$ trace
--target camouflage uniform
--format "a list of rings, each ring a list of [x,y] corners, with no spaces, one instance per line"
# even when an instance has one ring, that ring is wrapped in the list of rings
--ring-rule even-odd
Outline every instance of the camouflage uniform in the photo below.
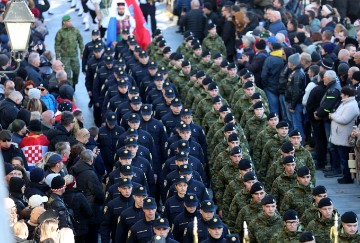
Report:
[[[276,199],[277,203],[277,207],[280,209],[281,208],[281,204],[286,193],[288,191],[293,188],[297,183],[297,177],[296,173],[295,173],[291,175],[287,175],[284,170],[284,172],[282,174],[274,180],[271,187],[271,185],[269,186],[271,189],[271,195],[273,195]]]
[[[242,208],[251,203],[252,198],[250,193],[246,189],[242,189],[240,192],[236,193],[230,204],[229,210],[225,220],[231,232],[234,232],[235,223],[239,213]]]
[[[283,226],[283,222],[281,216],[280,216],[277,211],[274,216],[270,217],[263,214],[263,213],[259,214],[256,218],[251,221],[249,225],[249,234],[250,242],[259,243],[269,242],[272,236],[276,233],[280,232]]]
[[[68,76],[68,80],[72,82],[73,88],[78,83],[79,73],[80,73],[79,52],[80,49],[80,53],[83,53],[84,47],[82,35],[81,35],[79,30],[72,26],[66,27],[63,25],[61,29],[56,33],[55,40],[55,47],[56,59],[60,59],[65,66],[65,71]]]
[[[249,144],[250,153],[252,153],[252,149],[255,141],[255,135],[259,132],[257,131],[261,131],[266,127],[267,121],[267,117],[264,113],[263,116],[260,118],[259,118],[254,115],[249,121],[246,125],[244,131]]]
[[[239,99],[243,96],[245,95],[242,85],[235,89],[234,87],[234,92],[231,97],[231,100],[229,100],[230,103],[233,107]],[[255,93],[260,93],[260,94],[262,98],[263,103],[268,103],[265,92],[261,89],[255,86]]]
[[[194,100],[191,108],[193,112],[194,111],[195,112],[201,100],[207,97],[208,95],[208,93],[202,88],[201,87],[199,94],[198,93]]]
[[[222,208],[222,201],[224,192],[226,187],[230,182],[233,178],[235,178],[239,173],[238,165],[231,162],[229,163],[228,163],[219,171],[216,184],[213,184],[213,188],[215,196],[216,200],[217,199],[219,209],[220,208]]]
[[[270,243],[298,243],[299,241],[300,236],[302,233],[304,229],[303,229],[302,225],[299,225],[296,232],[289,231],[286,227],[283,227],[282,231],[278,233],[274,234],[270,241]]]
[[[262,180],[265,179],[267,171],[271,165],[278,155],[282,144],[286,141],[288,141],[288,136],[284,137],[284,138],[279,136],[278,134],[275,134],[265,145],[261,155],[262,157],[261,161],[258,167],[258,175]]]
[[[239,76],[237,75],[234,77],[233,78],[228,75],[227,75],[223,81],[219,83],[219,89],[220,93],[225,99],[229,99],[234,86],[238,82],[239,78]]]
[[[211,110],[206,113],[203,120],[202,124],[201,124],[204,130],[204,131],[206,135],[212,125],[216,122],[219,117],[219,112],[217,112],[212,106]]]
[[[198,103],[197,108],[194,114],[194,122],[198,124],[202,124],[204,118],[207,112],[208,112],[213,108],[212,105],[212,100],[213,98],[208,94],[207,96]],[[223,97],[222,100],[223,104],[227,104],[227,102]]]
[[[345,232],[344,231],[341,226],[340,229],[338,237],[338,242],[341,243],[356,243],[360,242],[360,233],[358,232],[353,235],[350,235]]]
[[[170,60],[165,58],[164,56],[159,62],[158,60],[158,66],[161,67],[167,67],[169,62],[170,62]]]
[[[294,187],[285,193],[282,204],[280,209],[282,213],[286,212],[288,209],[292,209],[296,211],[297,211],[300,219],[306,209],[312,206],[313,199],[312,192],[312,185],[304,186],[297,183]]]
[[[150,44],[148,45],[146,50],[147,50],[149,56],[153,57],[153,55],[156,51],[157,49],[157,45],[156,38],[153,38]]]
[[[184,52],[185,53],[187,49],[187,45],[186,41],[183,41],[178,47],[176,51],[178,53],[180,53],[184,55],[185,56]]]
[[[264,181],[265,183],[269,185],[270,189],[272,184],[274,182],[276,178],[283,174],[284,170],[284,167],[282,161],[283,161],[283,157],[281,155],[270,167],[267,172],[266,178]],[[297,160],[297,158],[295,158],[296,165],[295,169],[301,168],[301,167],[305,166],[305,165]]]
[[[188,93],[186,97],[185,103],[185,107],[187,108],[191,108],[195,98],[199,93],[200,95],[201,89],[202,91],[202,86],[196,82],[191,89],[188,90]],[[189,83],[191,83],[190,81]]]
[[[318,207],[316,203],[314,202],[310,208],[306,209],[302,216],[300,220],[302,224],[306,227],[307,227],[309,223],[313,220],[317,219],[318,218],[320,213]],[[337,209],[334,208],[334,215],[336,211],[336,213],[339,214],[337,210]]]
[[[266,143],[267,142],[277,134],[277,132],[275,128],[270,128],[272,127],[268,126],[266,128],[259,133],[256,137],[255,142],[253,148],[253,153],[252,157],[255,168],[259,168],[260,163],[263,149]]]
[[[245,127],[248,122],[254,115],[254,110],[252,105],[248,108],[249,109],[244,111],[239,122],[239,123],[241,127]],[[264,112],[267,116],[270,113],[269,110],[268,104],[267,103],[263,103],[265,112]],[[254,139],[258,138],[257,137],[256,135]]]
[[[219,85],[221,84],[228,74],[221,71],[221,69],[220,67],[220,71],[213,76],[213,80],[219,84]]]
[[[208,34],[203,40],[202,44],[202,48],[205,50],[209,50],[211,53],[216,52],[220,52],[224,57],[228,56],[226,54],[226,48],[222,39],[218,34],[216,34],[213,36]]]
[[[181,69],[180,69],[176,66],[169,66],[172,68],[168,68],[169,72],[168,70],[168,79],[172,82],[174,82],[175,78],[177,77]]]
[[[311,175],[311,183],[312,181],[313,185],[316,185],[315,166],[311,153],[302,146],[300,146],[299,149],[295,149],[295,153],[294,158],[295,156],[297,160],[302,163],[309,168]]]
[[[223,210],[223,214],[225,219],[228,217],[230,205],[232,201],[236,194],[242,190],[245,190],[245,187],[243,179],[241,175],[239,174],[236,178],[231,180],[225,190],[222,200],[222,205],[223,205],[221,209]]]
[[[192,58],[193,52],[193,51],[191,47],[187,45],[186,46],[186,47],[183,53],[182,51],[183,56],[184,54],[185,59],[190,60],[191,56]]]
[[[214,78],[215,76],[215,75],[219,73],[221,69],[221,67],[216,65],[214,62],[211,67],[207,70],[205,74],[207,75],[205,76],[212,77],[213,77],[213,80],[216,82]]]
[[[200,56],[195,56],[197,55],[193,54],[192,55],[189,59],[190,64],[191,64],[194,69],[200,70],[202,70],[197,68],[200,63],[202,60],[201,54]]]
[[[325,219],[321,217],[318,217],[310,222],[306,228],[306,231],[312,231],[316,240],[317,243],[327,243],[331,242],[330,237],[330,230],[331,228],[334,224],[334,216],[333,216],[329,219]],[[341,224],[339,219],[339,225]]]
[[[197,69],[200,70],[204,70],[204,72],[205,72],[211,68],[213,63],[210,59],[210,61],[206,63],[206,62],[203,61],[205,60],[201,60],[199,64],[197,65]]]
[[[216,120],[212,126],[210,126],[210,127],[207,134],[206,135],[206,139],[208,143],[209,146],[210,144],[210,143],[214,136],[217,131],[224,127],[224,123],[221,118],[219,114],[219,116],[217,120]]]
[[[152,57],[152,60],[157,62],[158,63],[162,61],[164,57],[162,52],[159,48],[156,52],[155,51]]]
[[[233,228],[234,232],[239,233],[239,235],[242,235],[243,233],[243,222],[246,221],[249,228],[249,226],[250,222],[259,215],[263,215],[263,211],[261,203],[254,203],[253,200],[250,200],[250,203],[245,206],[242,208],[240,210],[236,216],[235,221],[235,225],[234,223]]]
[[[182,99],[184,99],[188,90],[186,90],[187,84],[188,83],[190,79],[190,75],[188,74],[184,74],[182,70],[181,69],[176,78],[175,78],[173,82],[175,85],[177,89],[178,93]]]
[[[244,95],[240,97],[239,98],[235,104],[230,107],[232,107],[232,111],[235,117],[236,121],[240,121],[243,113],[247,110],[253,105],[252,102],[251,98],[249,98]]]
[[[211,160],[214,160],[214,157],[216,161],[215,162],[221,158],[220,156],[218,159],[218,157],[228,146],[227,141],[226,143],[225,137],[224,137],[222,142],[218,143],[211,154],[210,157]],[[242,150],[243,158],[247,158],[247,159],[251,160],[251,158],[246,145],[240,141],[240,145],[239,145]]]

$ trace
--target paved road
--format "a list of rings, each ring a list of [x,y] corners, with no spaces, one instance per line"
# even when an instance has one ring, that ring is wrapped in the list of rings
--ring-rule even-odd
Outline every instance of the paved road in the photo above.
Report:
[[[342,213],[346,211],[351,210],[355,212],[360,216],[360,190],[358,184],[346,185],[340,185],[336,182],[336,178],[328,179],[324,177],[322,172],[317,171],[316,176],[318,185],[324,185],[328,190],[329,197],[333,199],[335,207]],[[54,15],[50,16],[45,14],[47,25],[48,25],[50,34],[45,38],[48,45],[48,49],[54,51],[54,39],[56,32],[61,26],[61,17],[65,14],[71,14],[73,25],[79,29],[83,35],[85,43],[91,40],[91,31],[85,32],[83,31],[84,27],[82,24],[82,18],[77,16],[77,12],[70,8],[70,3],[64,0],[56,1],[51,1]],[[169,46],[171,46],[174,51],[182,40],[182,36],[176,33],[177,28],[175,20],[170,21],[171,16],[167,10],[165,4],[159,4],[157,12],[157,16],[158,28],[162,29],[165,37]],[[79,83],[76,88],[75,98],[78,106],[83,111],[85,120],[84,126],[86,127],[94,126],[92,114],[92,109],[87,108],[88,98],[84,83],[84,77],[81,73]]]

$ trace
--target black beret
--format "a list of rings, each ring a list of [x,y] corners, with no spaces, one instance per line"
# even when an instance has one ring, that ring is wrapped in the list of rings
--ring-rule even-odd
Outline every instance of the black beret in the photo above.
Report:
[[[260,101],[256,102],[253,106],[253,110],[254,109],[264,108],[263,103],[262,101]]]
[[[203,57],[205,57],[211,55],[210,51],[208,50],[204,50],[201,55]]]
[[[181,66],[184,67],[191,65],[189,64],[191,63],[187,60],[183,60]]]
[[[283,216],[283,221],[291,220],[295,220],[299,219],[298,216],[297,212],[294,210],[292,209],[290,209],[286,211]]]
[[[248,159],[244,158],[243,160],[242,158],[238,164],[238,169],[241,170],[246,170],[252,168],[252,162]]]
[[[245,173],[243,177],[244,182],[246,182],[252,180],[257,180],[257,177],[255,172],[254,171],[250,171],[246,173]]]
[[[357,223],[358,221],[357,215],[354,212],[350,211],[349,212],[345,212],[341,217],[341,222],[346,223]]]
[[[219,112],[220,112],[228,111],[229,110],[229,106],[225,104],[226,105],[221,106],[219,110]]]
[[[219,88],[216,82],[211,82],[208,86],[208,91],[214,90]]]
[[[264,205],[276,203],[276,200],[274,196],[268,194],[261,200],[261,204]]]
[[[254,183],[251,187],[250,192],[250,194],[253,194],[259,191],[264,190],[264,186],[263,183],[259,182]]]
[[[321,185],[316,186],[314,189],[313,187],[312,195],[315,196],[321,194],[327,193],[327,189],[323,186]]]
[[[289,127],[289,124],[288,123],[284,121],[280,121],[276,126],[277,129],[285,127]]]
[[[212,99],[212,104],[214,104],[222,101],[222,100],[221,96],[217,96]]]
[[[256,93],[258,92],[254,93],[251,97],[252,100],[257,99],[261,99],[262,98],[260,93]]]
[[[242,87],[244,89],[251,88],[249,87],[254,87],[255,86],[254,83],[255,82],[249,81],[245,83],[244,83]]]
[[[242,153],[242,149],[238,146],[235,146],[235,147],[231,149],[230,154],[231,155],[239,154]],[[245,164],[244,167],[246,167]],[[238,166],[239,168],[239,165]]]
[[[294,150],[295,149],[292,143],[288,141],[284,142],[281,146],[281,151],[285,153],[288,153]]]
[[[278,117],[277,113],[273,112],[272,112],[268,115],[267,120],[270,120],[271,118]]]
[[[286,156],[284,159],[283,157],[282,164],[294,163],[295,161],[295,160],[294,156],[288,155],[290,156]]]
[[[205,76],[205,72],[201,70],[196,73],[196,78],[200,78]]]
[[[239,138],[238,134],[234,133],[233,133],[229,135],[227,141],[230,142],[235,141],[239,141]]]
[[[301,134],[299,130],[297,129],[295,129],[289,133],[289,137],[297,136],[301,136]]]
[[[213,79],[211,77],[207,77],[202,80],[202,85],[208,85],[213,82]]]
[[[220,67],[224,68],[228,66],[229,64],[230,63],[226,60],[223,60],[220,65]]]
[[[310,175],[310,169],[306,166],[304,166],[300,168],[297,170],[297,176],[299,177],[303,177],[309,175]]]
[[[229,124],[225,125],[224,130],[224,132],[227,132],[236,130],[236,128],[235,124],[231,123],[227,123]]]
[[[315,239],[312,232],[303,232],[300,237],[299,240],[300,243],[304,243],[310,241],[314,241]]]
[[[333,204],[332,200],[328,197],[324,197],[326,198],[323,198],[319,201],[318,206],[318,208],[320,208],[328,206],[332,206]]]
[[[235,118],[233,114],[231,113],[229,113],[225,115],[224,120],[224,121],[226,124],[234,120]]]

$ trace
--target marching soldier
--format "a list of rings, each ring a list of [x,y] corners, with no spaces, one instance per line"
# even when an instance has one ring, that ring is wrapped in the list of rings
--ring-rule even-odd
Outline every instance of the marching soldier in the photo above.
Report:
[[[311,221],[317,218],[319,213],[318,206],[319,201],[323,198],[327,197],[327,190],[324,186],[320,185],[314,188],[312,192],[313,200],[313,206],[305,210],[302,217],[301,218],[301,222],[306,228],[310,221]]]
[[[221,37],[217,34],[216,29],[217,26],[213,23],[209,23],[208,26],[208,33],[206,37],[204,39],[202,43],[204,49],[213,52],[217,51],[221,53],[223,56],[227,56],[226,53],[226,49],[223,41]]]
[[[283,216],[283,223],[284,225],[282,231],[276,234],[271,238],[270,243],[277,243],[298,242],[299,238],[302,233],[303,229],[303,225],[300,225],[299,219],[296,211],[290,209],[285,212]]]
[[[341,226],[339,232],[339,242],[348,242],[352,243],[359,242],[360,240],[360,235],[358,231],[358,219],[357,215],[354,212],[350,211],[349,212],[345,212],[341,217]]]

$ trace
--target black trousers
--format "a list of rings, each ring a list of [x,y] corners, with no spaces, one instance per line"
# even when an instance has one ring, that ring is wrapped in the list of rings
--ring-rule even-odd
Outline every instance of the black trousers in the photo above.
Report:
[[[155,32],[157,24],[156,25],[156,20],[155,16],[156,10],[155,3],[151,4],[147,3],[145,4],[140,4],[140,8],[141,8],[143,14],[146,21],[147,23],[148,21],[148,17],[150,14],[151,23],[151,27],[152,35]]]
[[[324,122],[320,120],[321,121],[315,120],[310,120],[313,132],[313,136],[315,143],[316,160],[317,160],[319,166],[325,166],[327,163],[326,154],[327,156],[327,140],[324,126]]]

